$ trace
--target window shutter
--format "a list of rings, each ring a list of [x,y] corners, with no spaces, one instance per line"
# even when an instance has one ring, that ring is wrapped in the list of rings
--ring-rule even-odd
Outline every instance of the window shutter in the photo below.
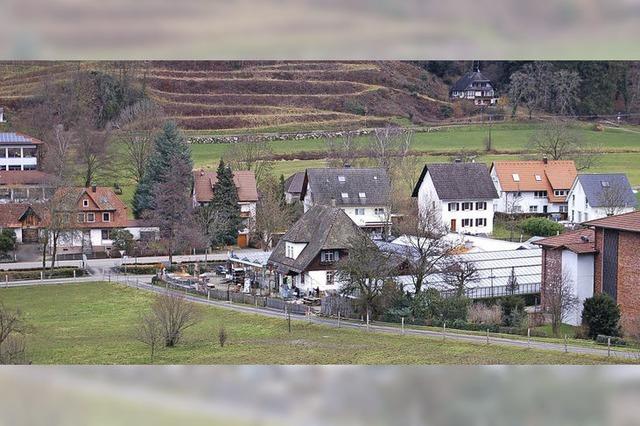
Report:
[[[334,256],[335,261],[338,261],[339,259],[339,251],[336,250]]]

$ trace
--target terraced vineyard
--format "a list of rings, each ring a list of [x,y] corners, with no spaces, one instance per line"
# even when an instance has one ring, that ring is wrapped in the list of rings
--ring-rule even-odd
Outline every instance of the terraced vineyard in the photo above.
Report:
[[[280,130],[312,130],[345,129],[383,125],[390,122],[432,122],[441,119],[441,105],[447,103],[447,86],[420,67],[404,62],[230,62],[159,61],[148,63],[136,63],[136,69],[146,88],[148,95],[162,105],[167,115],[175,119],[183,129],[196,133]],[[0,63],[0,104],[12,109],[19,109],[45,78],[55,81],[66,78],[79,67],[86,69],[107,69],[115,67],[110,63],[75,62],[55,63],[20,63]]]

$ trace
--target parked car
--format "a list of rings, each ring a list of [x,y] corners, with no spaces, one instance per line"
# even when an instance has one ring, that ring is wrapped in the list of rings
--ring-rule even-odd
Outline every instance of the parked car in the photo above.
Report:
[[[228,272],[228,270],[226,266],[224,265],[219,265],[215,267],[215,271],[217,275],[226,275]]]

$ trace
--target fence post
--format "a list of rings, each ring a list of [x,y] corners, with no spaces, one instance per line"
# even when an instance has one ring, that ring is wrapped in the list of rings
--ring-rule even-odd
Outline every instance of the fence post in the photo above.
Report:
[[[568,353],[567,339],[567,335],[565,333],[564,338],[564,345],[565,353]]]
[[[76,271],[74,268],[73,273],[73,277],[75,280],[76,276]]]
[[[366,328],[368,332],[369,330],[369,320],[370,322],[369,315],[369,310],[367,310],[366,321]]]
[[[607,339],[607,346],[608,352],[607,356],[610,357],[611,353],[611,339],[609,336]]]
[[[489,339],[489,330],[487,327],[486,332],[486,340],[487,346],[490,342]]]
[[[40,280],[43,280],[44,279],[44,275],[42,271],[40,271]]]
[[[442,334],[443,342],[445,341],[446,335],[446,322],[443,322],[443,330]]]
[[[9,282],[8,278],[8,274],[5,274],[5,284],[6,282],[5,286],[8,287],[8,280]]]
[[[288,329],[289,333],[291,333],[291,315],[289,310],[287,310]]]
[[[339,310],[338,311],[338,321],[337,325],[339,329],[340,327],[341,314]]]
[[[530,337],[531,337],[530,334],[531,329],[529,327],[527,330],[527,345],[529,349],[531,344]]]
[[[401,332],[403,336],[405,333],[404,324],[405,322],[405,318],[403,316],[401,319]]]

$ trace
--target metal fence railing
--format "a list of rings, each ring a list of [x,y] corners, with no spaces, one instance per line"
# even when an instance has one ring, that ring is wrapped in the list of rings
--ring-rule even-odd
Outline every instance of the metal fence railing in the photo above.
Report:
[[[465,296],[471,299],[483,299],[506,296],[513,295],[527,295],[540,293],[540,283],[529,283],[527,284],[519,284],[514,290],[505,285],[501,286],[479,287],[466,289]],[[440,292],[443,297],[452,297],[456,295],[456,290],[444,290]]]

